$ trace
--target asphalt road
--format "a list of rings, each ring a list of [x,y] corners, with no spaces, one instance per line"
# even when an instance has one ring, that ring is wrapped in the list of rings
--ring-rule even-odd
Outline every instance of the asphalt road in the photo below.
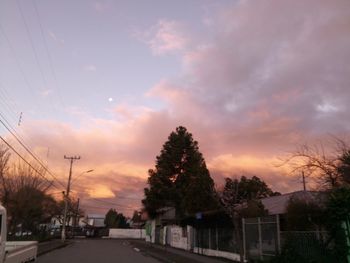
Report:
[[[133,246],[128,241],[108,239],[82,239],[78,240],[74,240],[73,243],[63,248],[55,250],[39,257],[37,261],[39,263],[139,263],[158,263],[160,262],[144,253],[135,250]]]

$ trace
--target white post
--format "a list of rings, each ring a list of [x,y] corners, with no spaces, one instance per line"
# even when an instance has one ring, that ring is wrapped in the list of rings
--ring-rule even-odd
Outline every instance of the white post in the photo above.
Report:
[[[258,219],[258,226],[259,242],[259,252],[260,256],[259,254],[261,260],[263,260],[262,249],[262,240],[261,225],[261,220],[259,216]]]
[[[218,229],[216,224],[216,250],[219,250],[219,246],[218,237]]]
[[[211,240],[211,228],[208,228],[209,233],[208,234],[209,240],[209,244],[208,248],[211,249],[212,245],[210,244],[212,243]]]
[[[281,235],[280,230],[280,219],[279,215],[276,215],[277,232],[277,250],[279,251],[277,251],[280,255],[281,251],[281,238],[280,233]]]
[[[246,219],[242,218],[242,233],[243,231],[242,235],[243,249],[244,261],[246,258],[246,244],[245,229],[245,220]]]

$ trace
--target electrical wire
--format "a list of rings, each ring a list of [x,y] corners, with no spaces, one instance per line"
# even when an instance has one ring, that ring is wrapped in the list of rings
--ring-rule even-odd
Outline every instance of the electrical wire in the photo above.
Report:
[[[54,68],[53,63],[52,57],[49,50],[46,38],[44,33],[43,26],[41,20],[41,19],[36,2],[36,0],[32,0],[39,25],[40,29],[41,35],[43,39],[44,44],[48,58],[51,71],[52,74],[54,78],[58,94],[59,99],[62,106],[64,107],[63,99],[62,98],[58,84],[56,74],[56,72]]]
[[[30,41],[31,48],[33,51],[34,56],[40,73],[42,77],[44,84],[45,87],[47,87],[47,81],[44,74],[41,66],[39,62],[38,55],[36,49],[34,45],[33,39],[30,32],[28,24],[24,16],[24,14],[19,0],[16,0],[17,5],[20,12],[21,18],[23,23],[24,23],[28,37]]]
[[[18,156],[29,166],[39,175],[44,179],[49,182],[52,186],[58,189],[61,189],[56,186],[55,186],[53,181],[48,180],[45,176],[34,167],[31,164],[9,143],[0,135],[0,139],[17,155]]]
[[[65,187],[51,171],[46,167],[45,166],[33,152],[24,144],[10,128],[0,119],[0,122],[11,134],[23,148],[33,157],[46,172],[51,175],[54,179],[55,180],[64,187]],[[0,112],[0,116],[4,119],[3,115]]]
[[[93,200],[98,202],[107,204],[115,206],[117,206],[125,208],[131,208],[133,207],[123,205],[116,203],[102,200],[94,198],[89,197],[91,198],[87,199],[86,200],[86,201]]]
[[[124,199],[132,200],[136,201],[140,201],[143,200],[139,198],[135,198],[123,196],[118,195],[117,198]],[[82,186],[75,185],[73,186],[81,189],[82,189]],[[74,179],[72,182],[72,187],[73,185]],[[73,191],[77,192],[79,191],[75,190]]]
[[[82,204],[80,206],[84,208],[99,209],[103,210],[108,209],[112,208],[110,207],[104,207],[98,206],[94,206]],[[138,210],[134,208],[129,207],[131,208],[124,208],[122,209],[129,210]]]
[[[17,56],[14,48],[0,22],[0,30],[5,39],[7,43],[10,48],[12,54],[15,59],[16,64],[20,71],[24,81],[28,89],[31,90],[31,86],[26,76],[19,60]],[[29,93],[32,97],[33,96],[31,92]],[[34,97],[33,98],[34,100]]]

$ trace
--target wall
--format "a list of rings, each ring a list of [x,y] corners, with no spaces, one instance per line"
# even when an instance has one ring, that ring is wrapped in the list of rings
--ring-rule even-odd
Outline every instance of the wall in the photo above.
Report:
[[[143,229],[109,229],[109,238],[121,238],[140,239],[145,239],[146,237],[145,230]]]
[[[173,247],[187,250],[191,249],[188,241],[188,237],[190,236],[188,227],[183,228],[179,226],[173,225],[171,226],[167,226],[166,233],[167,244]]]
[[[216,250],[210,249],[206,249],[195,247],[193,251],[195,253],[210,256],[225,258],[235,261],[239,262],[240,260],[240,255],[235,253],[228,252]]]

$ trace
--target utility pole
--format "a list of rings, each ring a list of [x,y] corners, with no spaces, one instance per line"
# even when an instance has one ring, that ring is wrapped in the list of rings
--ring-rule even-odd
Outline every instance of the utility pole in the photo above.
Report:
[[[68,157],[64,155],[64,159],[66,159],[70,160],[70,168],[68,182],[67,186],[67,190],[64,196],[65,206],[64,208],[63,223],[61,235],[61,238],[62,242],[65,242],[66,238],[66,226],[68,207],[68,201],[70,189],[71,180],[72,174],[72,170],[73,162],[80,159],[80,156]]]
[[[302,171],[302,178],[303,186],[303,190],[306,191],[306,184],[304,171]]]

